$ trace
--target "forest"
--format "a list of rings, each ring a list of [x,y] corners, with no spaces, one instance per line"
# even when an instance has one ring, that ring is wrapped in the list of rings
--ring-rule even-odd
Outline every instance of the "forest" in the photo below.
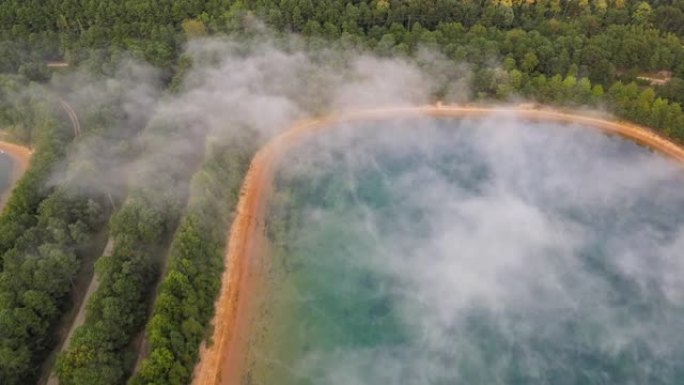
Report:
[[[504,102],[525,100],[565,108],[596,107],[651,128],[677,142],[684,144],[684,0],[319,0],[135,0],[5,0],[0,3],[0,130],[7,139],[33,148],[31,166],[18,183],[0,216],[0,383],[10,385],[36,383],[42,374],[35,369],[56,362],[54,371],[62,385],[188,384],[201,342],[210,334],[210,321],[221,274],[225,236],[237,201],[239,186],[258,141],[247,134],[216,144],[207,130],[201,129],[186,143],[182,123],[156,118],[150,110],[135,118],[117,102],[130,84],[114,87],[107,99],[75,105],[83,132],[76,134],[49,83],[66,72],[80,70],[96,83],[120,70],[129,57],[147,63],[158,75],[161,92],[150,97],[156,101],[180,92],[186,71],[194,64],[184,52],[187,42],[211,36],[249,37],[264,32],[278,38],[296,35],[310,51],[325,46],[389,57],[414,58],[420,65],[424,51],[436,52],[454,66],[466,66],[469,72],[467,94],[454,101],[440,90],[432,97],[457,102]],[[75,155],[83,145],[105,139],[108,145],[98,149],[104,158],[141,158],[147,151],[144,138],[160,137],[186,144],[163,153],[135,180],[98,189],[83,189],[81,184],[107,172],[107,162],[85,162]],[[78,299],[76,291],[95,269],[99,287],[88,302],[85,323],[76,329],[68,349],[58,354],[59,335]],[[114,245],[111,255],[98,258],[108,238]],[[441,80],[445,85],[458,80],[447,73]],[[54,174],[71,176],[55,183]]]

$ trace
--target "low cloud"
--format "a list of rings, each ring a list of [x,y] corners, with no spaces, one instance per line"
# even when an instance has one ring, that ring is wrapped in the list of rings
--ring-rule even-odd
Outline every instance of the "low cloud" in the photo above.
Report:
[[[381,293],[388,296],[408,342],[309,351],[289,369],[299,376],[328,384],[512,383],[515,373],[521,373],[521,383],[547,383],[564,377],[568,383],[608,382],[637,384],[671,380],[681,369],[684,322],[676,310],[684,305],[683,227],[677,213],[683,212],[681,169],[629,143],[572,126],[530,123],[509,114],[482,120],[467,121],[447,135],[439,123],[418,120],[386,123],[391,129],[367,129],[362,137],[350,126],[317,139],[324,151],[303,152],[286,163],[285,175],[313,180],[335,168],[342,181],[338,185],[355,203],[345,215],[332,214],[320,207],[309,207],[301,212],[305,228],[324,228],[333,224],[355,232],[368,250],[360,266],[388,280]],[[128,187],[153,184],[158,191],[169,193],[184,187],[154,178],[155,169],[188,167],[187,158],[202,153],[206,137],[227,142],[249,134],[263,143],[297,120],[333,111],[428,104],[436,95],[459,103],[468,99],[469,68],[452,64],[426,49],[415,59],[382,57],[330,47],[310,51],[295,39],[257,39],[247,42],[217,38],[191,41],[185,53],[191,64],[176,92],[164,91],[163,75],[147,65],[124,58],[109,75],[97,77],[81,72],[55,77],[49,89],[74,107],[86,133],[68,155],[69,168],[54,174],[51,183],[71,185],[75,191],[116,193],[122,199]],[[578,370],[592,362],[608,365],[623,362],[631,372],[618,380]],[[401,210],[369,202],[368,181],[376,183]],[[422,160],[400,172],[388,168],[387,157],[398,163]],[[365,182],[358,177],[368,171]]]
[[[69,155],[69,169],[54,176],[52,184],[66,183],[74,186],[75,191],[117,192],[124,195],[125,186],[146,183],[157,167],[175,167],[168,159],[177,153],[180,160],[189,153],[202,151],[204,138],[208,135],[216,140],[231,141],[244,136],[256,137],[263,142],[289,127],[296,120],[333,111],[389,106],[428,104],[437,86],[428,72],[433,68],[414,60],[382,58],[367,53],[331,47],[308,49],[295,37],[276,39],[265,34],[261,37],[238,41],[227,37],[195,40],[188,43],[184,60],[189,63],[175,92],[163,91],[162,74],[147,65],[125,57],[109,69],[107,75],[95,75],[85,71],[56,76],[49,90],[73,106],[82,123],[84,132],[96,131],[96,135],[86,135]],[[138,157],[130,156],[131,147]],[[467,72],[461,67],[458,74]]]
[[[423,120],[367,124],[362,128],[336,128],[296,150],[282,165],[282,179],[315,184],[318,177],[346,179],[339,196],[356,197],[340,207],[343,213],[311,203],[301,227],[306,239],[291,239],[294,249],[306,254],[308,245],[318,245],[311,234],[330,227],[356,229],[354,243],[371,245],[362,256],[343,255],[340,264],[360,263],[379,280],[380,295],[390,298],[402,334],[401,342],[354,346],[343,344],[332,350],[312,350],[293,364],[298,377],[329,384],[421,383],[508,384],[520,380],[529,383],[584,383],[594,381],[610,383],[646,383],[675,381],[684,352],[679,332],[684,322],[679,310],[684,304],[682,247],[681,192],[684,182],[679,165],[622,139],[613,138],[584,127],[524,121],[512,114],[479,120],[447,121]],[[369,198],[367,189],[374,189],[375,198]]]

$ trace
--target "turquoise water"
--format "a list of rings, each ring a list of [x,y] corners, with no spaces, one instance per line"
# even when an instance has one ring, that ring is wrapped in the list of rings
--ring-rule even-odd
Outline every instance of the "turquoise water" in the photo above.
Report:
[[[4,153],[0,153],[0,196],[6,192],[11,186],[12,178],[12,167],[13,169],[12,159],[8,155]]]
[[[631,143],[584,128],[524,122],[502,117],[482,121],[408,120],[336,128],[303,143],[281,162],[266,222],[271,251],[266,263],[266,289],[257,295],[243,384],[681,384],[684,376],[684,176],[677,165]]]

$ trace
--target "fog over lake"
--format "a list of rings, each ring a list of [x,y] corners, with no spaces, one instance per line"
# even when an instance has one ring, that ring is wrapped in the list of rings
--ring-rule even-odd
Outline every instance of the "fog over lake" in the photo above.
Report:
[[[265,289],[254,297],[255,308],[243,379],[255,383],[351,385],[356,384],[678,384],[684,376],[684,177],[681,166],[621,138],[611,137],[589,128],[518,120],[508,115],[479,120],[423,119],[367,123],[330,129],[302,143],[281,160],[266,220],[269,254],[265,259]]]

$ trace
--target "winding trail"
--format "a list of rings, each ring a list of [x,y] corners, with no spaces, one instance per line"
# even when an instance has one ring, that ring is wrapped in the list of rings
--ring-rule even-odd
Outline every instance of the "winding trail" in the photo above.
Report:
[[[556,110],[538,109],[523,107],[489,107],[443,106],[440,104],[418,107],[372,109],[340,114],[332,114],[321,118],[301,121],[274,138],[258,151],[252,161],[243,183],[237,209],[237,213],[228,235],[228,245],[224,259],[225,267],[213,322],[214,328],[212,339],[213,344],[200,350],[200,360],[194,371],[193,385],[239,385],[241,373],[241,356],[245,338],[238,338],[246,319],[244,310],[248,305],[245,292],[249,291],[250,260],[258,246],[258,234],[263,234],[263,216],[275,166],[282,155],[302,138],[306,136],[341,123],[415,117],[465,117],[478,118],[501,114],[523,120],[556,122],[563,124],[576,124],[598,129],[606,133],[619,135],[680,162],[684,162],[684,149],[647,129],[633,124],[561,112]]]
[[[4,194],[0,195],[0,211],[10,195],[13,188],[16,183],[27,169],[28,168],[32,152],[29,148],[17,144],[1,141],[0,142],[0,151],[1,151],[9,155],[13,162],[13,167],[11,185]]]
[[[16,183],[28,168],[33,151],[27,147],[4,141],[0,141],[0,150],[10,156],[13,161],[13,168],[11,186],[6,192],[0,195],[0,211],[4,207]],[[90,296],[99,285],[94,273],[81,303],[77,314],[66,335],[66,338],[60,341],[59,352],[67,347],[74,329],[83,322],[85,315],[85,305]],[[78,138],[81,133],[81,129],[80,122],[76,113],[69,103],[60,98],[59,103],[62,108],[67,114],[73,129],[74,139]],[[40,370],[44,372],[39,381],[40,384],[58,384],[56,378],[50,374],[54,358],[48,359],[48,369],[41,368]],[[111,252],[111,239],[105,249],[105,255]],[[110,202],[114,205],[110,197]],[[49,375],[49,379],[45,378]]]
[[[69,329],[61,340],[58,347],[54,352],[64,353],[69,347],[74,331],[79,327],[84,324],[86,315],[86,307],[88,302],[99,286],[99,282],[95,271],[93,271],[85,293],[81,296],[80,301],[75,301],[74,304],[78,309],[72,321],[70,321]],[[52,370],[56,356],[54,353],[52,358],[38,383],[38,384],[55,385],[59,385],[59,380],[56,375]],[[113,238],[109,237],[104,250],[100,258],[103,258],[111,256],[114,244]],[[47,375],[47,379],[44,377]]]
[[[77,115],[74,110],[69,103],[62,99],[58,101],[67,114],[71,122],[73,129],[74,134],[74,138],[80,137],[81,130],[80,123]]]
[[[97,289],[99,285],[96,274],[92,270],[87,288],[83,294],[79,295],[82,290],[76,290],[76,295],[73,305],[78,310],[74,313],[68,312],[65,319],[61,321],[58,333],[58,345],[51,353],[45,361],[40,370],[41,374],[37,383],[39,385],[58,385],[59,381],[52,371],[57,354],[64,351],[68,348],[72,336],[75,329],[83,324],[85,319],[85,311],[86,305],[92,295]],[[58,101],[61,108],[65,111],[73,129],[74,140],[79,139],[81,132],[81,126],[78,116],[72,106],[65,100],[60,98]],[[113,240],[109,238],[103,252],[102,256],[106,256],[111,255],[111,251],[113,247]],[[95,260],[93,260],[84,269],[91,270]],[[110,194],[109,199],[113,209],[115,208]],[[62,63],[56,63],[55,67],[63,67]]]

